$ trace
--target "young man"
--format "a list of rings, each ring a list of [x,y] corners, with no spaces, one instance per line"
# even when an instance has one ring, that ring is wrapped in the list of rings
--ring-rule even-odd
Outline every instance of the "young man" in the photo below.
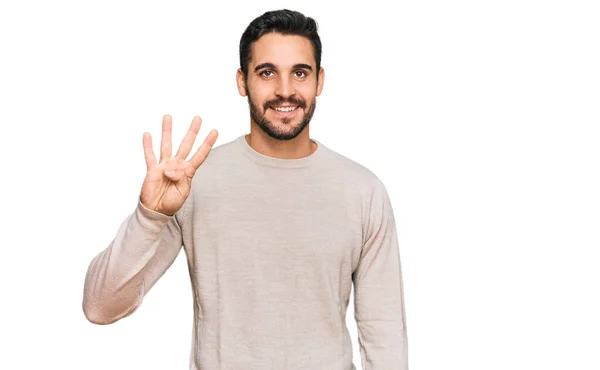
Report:
[[[324,70],[320,67],[321,45],[315,21],[295,11],[282,10],[263,14],[249,25],[240,41],[240,68],[237,72],[238,91],[249,100],[251,120],[250,133],[211,150],[218,135],[213,129],[195,154],[187,160],[200,127],[200,117],[195,117],[175,156],[171,156],[171,117],[164,116],[159,163],[154,156],[150,134],[144,133],[143,142],[147,171],[136,210],[123,223],[111,245],[92,260],[85,281],[83,307],[86,317],[95,324],[110,324],[133,313],[140,306],[145,295],[172,264],[183,246],[187,257],[193,290],[195,327],[190,360],[190,369],[259,370],[353,370],[351,341],[345,320],[352,284],[355,290],[354,309],[364,370],[407,370],[407,337],[400,258],[393,210],[384,185],[371,171],[309,138],[309,124],[324,83]]]

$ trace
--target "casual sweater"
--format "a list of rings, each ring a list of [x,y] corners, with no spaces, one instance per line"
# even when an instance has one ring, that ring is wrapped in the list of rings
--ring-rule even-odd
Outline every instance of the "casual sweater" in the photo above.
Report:
[[[363,370],[408,370],[408,353],[402,273],[394,214],[386,188],[373,172],[313,139],[318,146],[311,155],[298,159],[278,159],[254,151],[243,136],[214,148],[194,176],[190,195],[177,213],[170,216],[148,209],[139,200],[133,213],[124,220],[111,244],[91,261],[85,280],[83,306],[89,321],[101,324],[112,323],[133,313],[141,304],[145,295],[172,264],[183,247],[187,258],[194,301],[194,328],[190,359],[190,370],[354,370],[351,339],[346,324],[346,314],[352,287],[354,285],[354,309]]]

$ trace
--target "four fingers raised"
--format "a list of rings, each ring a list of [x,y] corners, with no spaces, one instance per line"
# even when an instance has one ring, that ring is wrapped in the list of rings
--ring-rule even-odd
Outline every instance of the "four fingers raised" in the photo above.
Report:
[[[205,160],[216,141],[218,136],[218,131],[213,129],[208,135],[192,157],[188,162],[191,164],[191,171],[187,175],[191,177]],[[195,116],[174,158],[182,160],[186,160],[193,146],[201,126],[202,120],[199,116]],[[171,143],[172,135],[172,119],[170,115],[164,115],[162,125],[162,133],[160,153],[160,162],[170,158],[172,154],[172,147]],[[153,151],[151,133],[145,132],[143,136],[143,143],[146,165],[148,171],[154,168],[157,164],[156,156]]]

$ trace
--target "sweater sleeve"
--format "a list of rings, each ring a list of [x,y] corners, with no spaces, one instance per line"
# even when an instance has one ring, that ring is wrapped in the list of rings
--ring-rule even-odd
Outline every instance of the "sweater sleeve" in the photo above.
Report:
[[[364,242],[359,262],[352,276],[354,287],[354,309],[363,370],[408,370],[408,349],[402,273],[395,220],[390,200],[383,184],[379,180],[371,195],[364,224]]]
[[[124,220],[111,244],[91,261],[86,274],[82,306],[85,314],[89,321],[98,324],[111,324],[133,313],[140,306],[145,295],[157,281],[174,262],[182,247],[182,236],[180,226],[175,216],[170,216],[148,209],[139,200],[134,212]]]

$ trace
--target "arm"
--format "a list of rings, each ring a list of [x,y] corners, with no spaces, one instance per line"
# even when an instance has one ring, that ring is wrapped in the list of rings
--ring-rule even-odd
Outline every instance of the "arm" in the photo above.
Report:
[[[170,216],[148,209],[139,200],[136,209],[121,225],[115,237],[109,247],[97,255],[90,263],[85,279],[83,303],[83,310],[88,320],[97,324],[110,324],[133,313],[141,304],[145,295],[172,264],[181,250],[182,244],[181,228],[175,216]],[[186,209],[185,205],[182,210]]]
[[[186,160],[192,148],[201,124],[201,118],[196,115],[175,156],[172,156],[171,140],[172,120],[168,114],[163,117],[160,163],[155,157],[150,133],[143,133],[143,144],[147,170],[136,210],[122,224],[116,236],[108,248],[97,255],[89,265],[84,284],[83,310],[89,321],[99,324],[110,324],[133,313],[140,305],[145,295],[172,264],[181,250],[182,244],[182,234],[179,222],[180,216],[185,219],[186,200],[191,193],[191,182],[197,170],[207,157],[217,138],[217,131],[213,129],[190,160]]]
[[[383,184],[379,180],[371,196],[366,215],[362,253],[357,267],[352,276],[354,285],[354,306],[363,370],[408,370],[408,350],[402,273],[394,214],[387,192]]]

